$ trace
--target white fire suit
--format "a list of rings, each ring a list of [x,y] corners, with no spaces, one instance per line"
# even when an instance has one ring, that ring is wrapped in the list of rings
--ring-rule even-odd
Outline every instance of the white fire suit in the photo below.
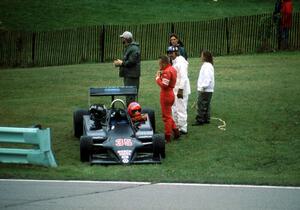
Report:
[[[179,55],[173,61],[172,59],[172,64],[175,69],[176,69],[177,73],[177,78],[176,83],[174,89],[175,101],[172,107],[172,112],[173,118],[178,128],[181,132],[187,133],[187,112],[188,100],[188,96],[191,92],[190,83],[188,76],[188,64],[189,64],[185,59],[184,57]],[[178,98],[177,95],[179,89],[183,89],[183,98]]]

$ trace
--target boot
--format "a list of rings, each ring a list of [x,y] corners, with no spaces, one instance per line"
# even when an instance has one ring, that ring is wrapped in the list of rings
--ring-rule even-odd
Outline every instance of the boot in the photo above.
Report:
[[[178,139],[180,136],[180,132],[178,128],[174,128],[176,129],[173,129],[174,137],[174,139]]]
[[[171,141],[171,135],[169,135],[165,134],[165,137],[166,143],[170,143]]]

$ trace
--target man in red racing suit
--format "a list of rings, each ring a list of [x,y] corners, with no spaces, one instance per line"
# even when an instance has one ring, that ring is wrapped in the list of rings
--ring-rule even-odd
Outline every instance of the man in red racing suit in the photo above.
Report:
[[[174,87],[176,82],[177,76],[176,70],[171,66],[169,62],[169,58],[166,56],[161,56],[160,55],[159,60],[160,71],[157,72],[156,77],[156,82],[160,87],[161,88],[160,95],[160,102],[162,114],[163,122],[164,122],[165,138],[168,144],[171,140],[172,130],[174,133],[174,139],[175,139],[179,138],[180,134],[178,129],[172,117],[172,110],[171,108],[174,102],[175,98],[173,90]]]

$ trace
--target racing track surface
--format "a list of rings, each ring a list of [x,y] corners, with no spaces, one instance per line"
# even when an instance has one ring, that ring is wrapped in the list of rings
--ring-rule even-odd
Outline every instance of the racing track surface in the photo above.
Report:
[[[10,180],[0,179],[0,209],[41,210],[53,209],[57,210],[82,209],[107,209],[112,210],[116,209],[132,210],[136,209],[140,210],[157,209],[184,210],[203,209],[208,210],[212,209],[233,210],[241,209],[278,210],[300,210],[300,187],[294,187],[251,186],[231,185],[217,185],[195,184],[138,183],[132,182],[101,182],[79,181],[15,180]]]

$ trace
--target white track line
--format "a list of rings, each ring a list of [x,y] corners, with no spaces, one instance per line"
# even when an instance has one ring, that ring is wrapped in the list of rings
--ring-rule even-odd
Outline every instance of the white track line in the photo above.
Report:
[[[0,179],[0,181],[5,182],[29,182],[60,183],[77,183],[98,184],[117,184],[138,185],[150,185],[171,186],[185,186],[206,187],[217,187],[238,188],[256,188],[277,189],[291,189],[300,190],[300,187],[286,186],[278,186],[258,185],[238,185],[232,184],[234,185],[222,184],[207,184],[187,183],[159,183],[143,182],[139,182],[119,181],[94,181],[74,180],[40,180],[20,179]]]

